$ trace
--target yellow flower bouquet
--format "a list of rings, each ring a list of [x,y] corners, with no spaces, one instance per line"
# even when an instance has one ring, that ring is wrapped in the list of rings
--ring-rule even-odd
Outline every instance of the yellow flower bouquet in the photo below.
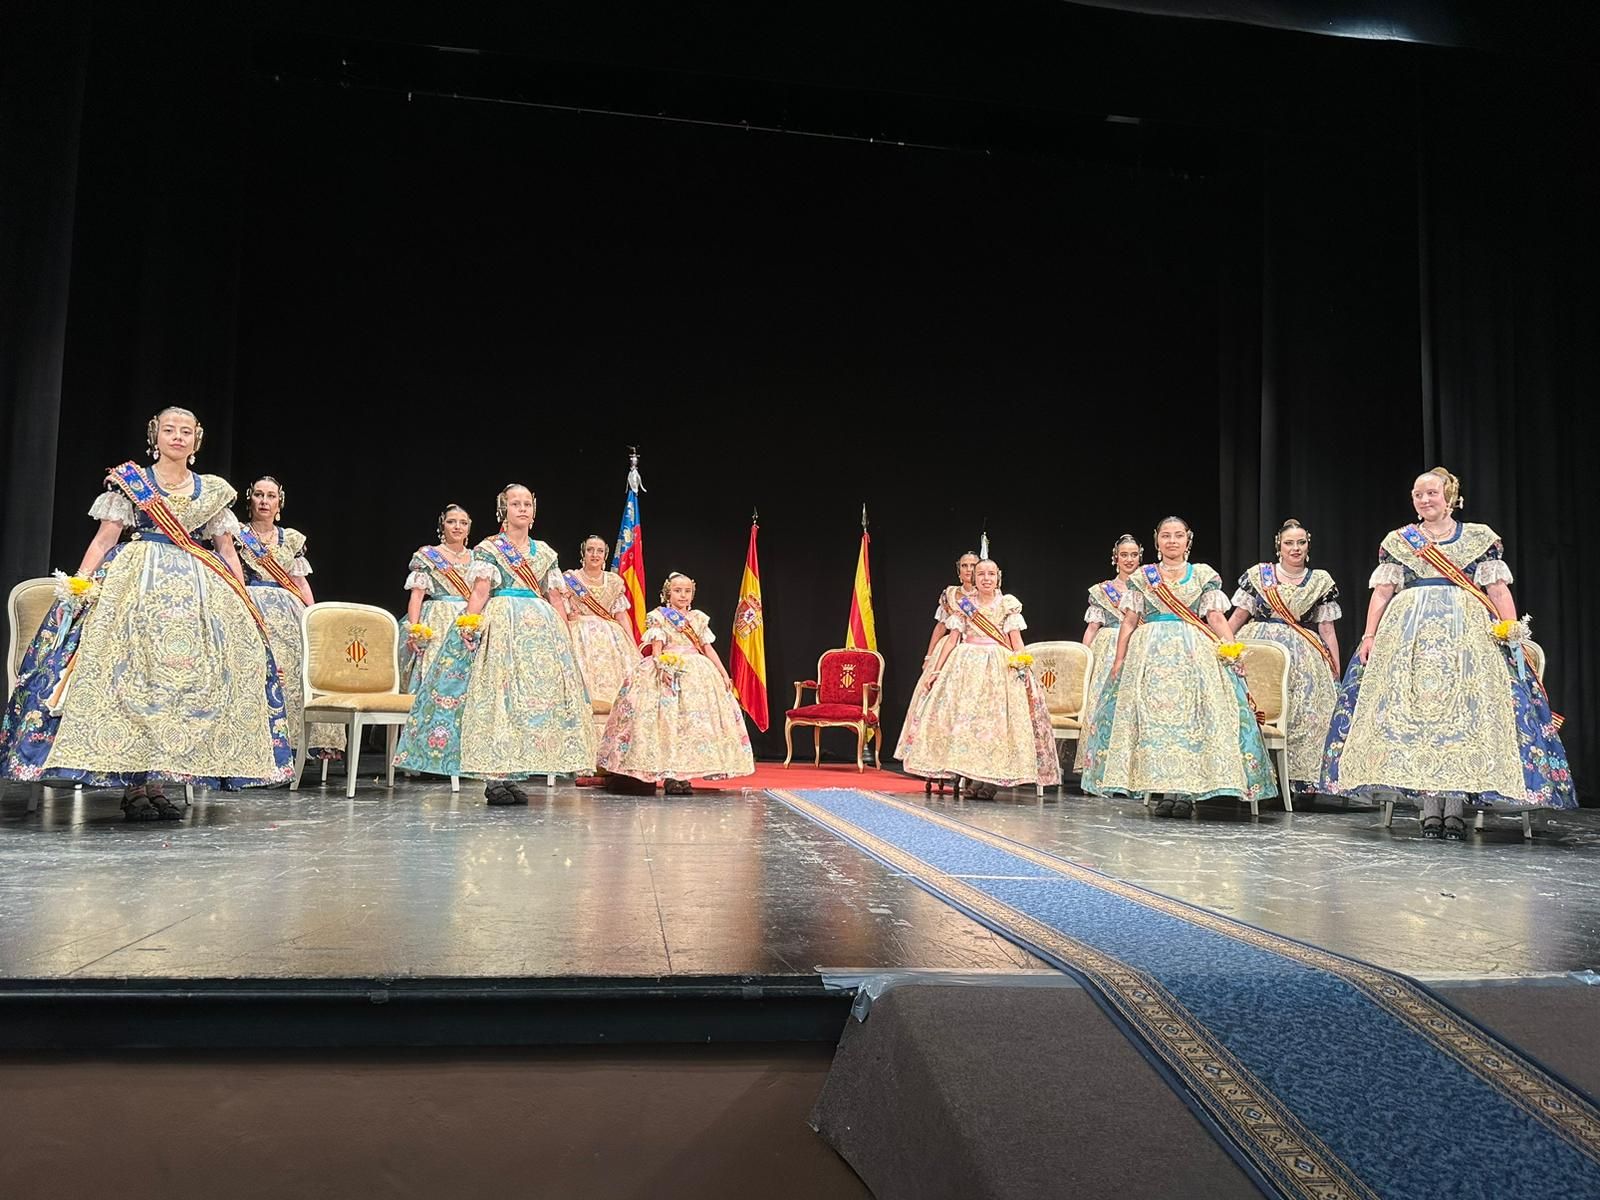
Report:
[[[682,665],[682,655],[675,652],[667,651],[661,653],[656,656],[658,663],[663,667],[670,669],[677,668]]]
[[[1242,642],[1220,642],[1216,648],[1217,655],[1226,662],[1237,665],[1245,648]]]
[[[1006,660],[1006,665],[1017,672],[1018,678],[1025,678],[1034,661],[1034,657],[1025,651],[1009,654]]]
[[[423,623],[410,623],[408,627],[408,634],[418,642],[431,640],[434,635],[433,628]]]
[[[684,659],[680,652],[664,651],[655,655],[658,671],[662,681],[675,697],[680,691]]]
[[[1509,646],[1519,645],[1531,637],[1531,615],[1525,614],[1519,619],[1502,619],[1495,622],[1492,627],[1492,637]]]
[[[80,575],[69,576],[57,569],[53,574],[55,582],[55,594],[58,600],[66,602],[69,606],[75,608],[88,602],[97,587],[95,581]]]
[[[462,614],[455,619],[455,626],[465,635],[475,634],[481,631],[484,622],[482,614]]]

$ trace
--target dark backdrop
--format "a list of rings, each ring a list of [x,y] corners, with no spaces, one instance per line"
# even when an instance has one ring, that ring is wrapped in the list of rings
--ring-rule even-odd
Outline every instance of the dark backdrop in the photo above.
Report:
[[[819,650],[842,642],[863,501],[868,506],[891,747],[928,634],[934,594],[984,527],[1038,638],[1074,637],[1114,536],[1177,511],[1197,527],[1196,554],[1231,578],[1270,550],[1270,531],[1291,514],[1313,528],[1313,557],[1344,585],[1346,652],[1362,628],[1366,579],[1380,535],[1407,518],[1411,477],[1440,458],[1465,477],[1468,511],[1507,536],[1521,606],[1536,614],[1581,789],[1599,763],[1593,567],[1580,552],[1584,514],[1594,511],[1595,269],[1594,69],[1581,59],[1342,40],[1039,3],[985,15],[954,9],[811,10],[803,26],[761,28],[748,13],[597,10],[582,18],[486,7],[467,17],[420,5],[324,12],[291,4],[117,9],[85,1],[17,7],[8,44],[44,46],[66,75],[8,56],[0,151],[33,171],[4,171],[9,287],[5,579],[76,566],[101,468],[141,449],[143,421],[164,402],[189,404],[208,427],[203,465],[244,487],[261,471],[286,481],[286,521],[308,533],[318,595],[401,607],[404,563],[446,500],[466,504],[486,534],[499,485],[521,479],[541,495],[537,531],[571,563],[582,534],[615,535],[629,443],[641,447],[648,574],[692,573],[725,650],[751,509],[759,508],[773,729],[756,748],[778,754],[790,680],[810,675]],[[64,136],[21,136],[41,108]]]

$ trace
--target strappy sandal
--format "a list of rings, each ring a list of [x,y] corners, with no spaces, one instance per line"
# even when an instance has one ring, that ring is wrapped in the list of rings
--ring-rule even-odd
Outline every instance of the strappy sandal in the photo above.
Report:
[[[121,805],[125,818],[130,821],[152,821],[158,819],[159,813],[148,797],[144,785],[125,789]]]
[[[1430,816],[1421,818],[1421,837],[1426,840],[1440,840],[1442,836],[1444,821],[1442,817],[1434,816]]]
[[[1443,840],[1459,842],[1464,840],[1466,835],[1466,823],[1463,817],[1454,815],[1443,817]]]
[[[1176,818],[1187,818],[1193,813],[1193,805],[1191,801],[1184,799],[1174,799],[1171,815]]]
[[[156,819],[177,821],[183,819],[184,814],[183,807],[168,799],[165,794],[164,789],[159,786],[152,788],[146,787],[146,798],[154,810]]]
[[[1176,802],[1170,798],[1164,797],[1153,802],[1151,810],[1153,815],[1163,817],[1173,817]]]

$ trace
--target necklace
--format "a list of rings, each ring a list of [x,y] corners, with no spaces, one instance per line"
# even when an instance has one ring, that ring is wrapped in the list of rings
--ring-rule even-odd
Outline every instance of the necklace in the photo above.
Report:
[[[1188,566],[1187,562],[1182,562],[1175,564],[1169,564],[1166,560],[1162,560],[1160,564],[1160,569],[1163,574],[1170,572],[1180,574],[1186,570]]]
[[[598,587],[604,580],[605,572],[603,568],[596,572],[591,574],[587,567],[582,567],[579,572],[580,576],[585,582]]]
[[[1438,541],[1447,540],[1455,531],[1457,524],[1454,518],[1447,518],[1447,523],[1442,530],[1437,531],[1429,527],[1428,523],[1424,521],[1419,522],[1419,526],[1422,530],[1431,540]]]
[[[464,545],[457,549],[453,549],[447,545],[441,543],[440,548],[445,557],[454,564],[458,565],[470,559],[471,551]]]
[[[268,522],[264,529],[256,520],[252,519],[249,524],[250,529],[264,541],[270,533],[276,542],[276,529],[275,522]]]
[[[1298,576],[1291,578],[1287,572],[1287,570],[1280,560],[1279,567],[1279,576],[1286,582],[1292,584],[1298,584],[1304,581],[1309,571],[1309,567],[1302,567]]]
[[[165,491],[172,491],[180,488],[193,477],[190,471],[184,470],[177,480],[170,482],[162,478],[158,470],[153,465],[150,472],[160,487]]]

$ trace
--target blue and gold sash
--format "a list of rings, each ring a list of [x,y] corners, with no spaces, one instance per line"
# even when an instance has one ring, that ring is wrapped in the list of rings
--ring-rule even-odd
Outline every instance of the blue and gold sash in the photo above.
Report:
[[[704,653],[706,644],[694,628],[691,620],[684,614],[668,606],[662,606],[657,610],[665,621],[676,631],[684,635],[695,648],[697,652]]]
[[[493,538],[493,544],[512,572],[521,582],[534,592],[537,598],[545,599],[545,593],[527,557],[517,550],[504,533]]]
[[[295,578],[279,563],[269,547],[247,526],[242,526],[237,536],[239,541],[251,555],[257,566],[279,586],[298,594],[298,584]],[[280,531],[279,539],[282,544],[282,536]]]
[[[440,576],[451,590],[464,599],[470,599],[471,588],[456,566],[451,563],[437,547],[429,546],[420,549],[419,553],[429,564],[436,574]]]
[[[1295,615],[1282,594],[1274,565],[1268,562],[1260,564],[1259,570],[1263,586],[1261,595],[1275,615],[1288,625],[1317,651],[1336,676],[1338,672],[1337,662],[1319,634],[1305,627]]]
[[[572,572],[563,572],[563,579],[576,597],[595,615],[607,620],[613,619],[589,588]]]
[[[1142,569],[1151,593],[1161,606],[1171,615],[1187,623],[1213,642],[1220,640],[1215,631],[1184,602],[1179,598],[1168,583],[1161,577],[1159,566],[1155,564],[1145,564]]]
[[[979,607],[970,597],[963,595],[958,600],[958,607],[971,624],[986,636],[1003,646],[1010,646],[1006,635]]]

